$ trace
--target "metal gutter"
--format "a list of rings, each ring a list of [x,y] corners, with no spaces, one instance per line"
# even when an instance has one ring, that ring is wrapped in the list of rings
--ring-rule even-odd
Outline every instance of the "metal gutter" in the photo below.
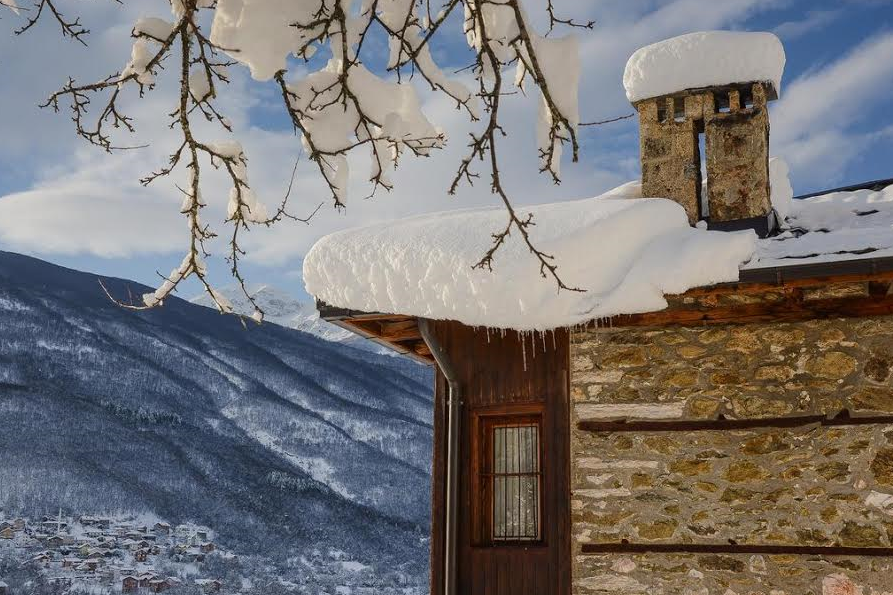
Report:
[[[819,280],[824,277],[851,276],[869,276],[893,272],[893,257],[882,257],[799,264],[748,269],[741,269],[739,273],[739,280],[735,282],[720,284],[725,286],[740,284],[771,284],[782,285],[788,281],[811,279]]]
[[[794,200],[816,197],[838,192],[849,192],[866,189],[876,191],[878,191],[889,186],[893,185],[893,177],[886,179],[881,179],[833,189],[819,191],[794,197]]]
[[[451,361],[434,333],[429,320],[420,318],[417,323],[423,339],[428,346],[439,369],[448,383],[447,406],[446,468],[445,487],[443,595],[455,595],[456,591],[457,524],[458,468],[459,438],[459,426],[461,411],[460,382]]]

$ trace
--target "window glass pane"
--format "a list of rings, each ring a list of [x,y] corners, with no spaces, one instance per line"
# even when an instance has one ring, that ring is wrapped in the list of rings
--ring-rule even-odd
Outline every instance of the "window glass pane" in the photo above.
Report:
[[[505,428],[495,428],[494,443],[494,473],[505,473]]]
[[[506,494],[505,485],[506,479],[503,477],[494,477],[494,488],[493,492],[494,498],[494,538],[503,540],[506,536],[506,519],[505,508]]]
[[[492,506],[493,517],[492,534],[494,540],[539,540],[540,493],[538,425],[526,425],[493,427],[492,495],[493,499]]]
[[[521,533],[525,536],[533,538],[538,537],[538,485],[539,487],[538,477],[532,476],[528,476],[520,479],[521,483],[522,505],[522,515],[523,521],[521,529]]]

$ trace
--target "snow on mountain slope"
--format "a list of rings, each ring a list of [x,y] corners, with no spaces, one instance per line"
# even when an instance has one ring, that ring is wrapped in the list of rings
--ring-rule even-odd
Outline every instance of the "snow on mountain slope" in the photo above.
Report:
[[[265,313],[265,322],[270,322],[285,327],[303,331],[330,341],[347,343],[353,346],[393,355],[393,351],[386,351],[376,344],[363,339],[353,333],[320,319],[319,314],[313,302],[296,299],[287,293],[269,285],[262,285],[248,289]],[[233,304],[235,312],[248,316],[255,310],[237,286],[228,286],[218,291]],[[190,302],[208,307],[214,307],[210,298],[205,292],[190,299]]]
[[[162,309],[136,313],[116,307],[102,294],[96,275],[74,271],[14,253],[0,253],[0,508],[41,513],[61,507],[68,509],[150,512],[175,522],[189,519],[212,527],[231,542],[267,555],[293,556],[315,548],[338,548],[372,564],[408,564],[407,572],[424,576],[427,559],[431,441],[431,371],[414,363],[358,349],[272,324],[243,328],[238,320],[178,299],[168,300]],[[113,293],[139,295],[146,288],[125,280],[103,279]]]

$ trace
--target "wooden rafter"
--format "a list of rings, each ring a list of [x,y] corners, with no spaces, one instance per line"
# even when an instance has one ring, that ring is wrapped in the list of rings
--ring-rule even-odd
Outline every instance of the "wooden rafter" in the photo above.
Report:
[[[426,364],[433,364],[434,360],[429,349],[421,337],[416,318],[400,315],[373,315],[375,316],[349,317],[330,319],[330,322],[366,338],[375,341],[400,353],[414,358]]]

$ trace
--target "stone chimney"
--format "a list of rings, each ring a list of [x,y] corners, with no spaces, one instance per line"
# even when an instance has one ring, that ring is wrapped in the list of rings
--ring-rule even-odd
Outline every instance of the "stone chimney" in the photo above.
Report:
[[[648,90],[673,88],[673,84],[683,84],[728,76],[730,80],[742,73],[761,72],[745,62],[736,69],[736,52],[749,49],[721,43],[728,39],[740,45],[760,43],[759,49],[766,55],[765,43],[778,40],[772,34],[710,32],[679,37],[639,50],[630,60],[624,80],[628,95],[644,87],[645,98],[630,97],[640,119],[640,144],[643,196],[670,198],[685,207],[691,225],[704,220],[710,229],[725,230],[753,229],[763,238],[777,227],[770,199],[769,162],[769,125],[768,102],[777,98],[776,81],[750,80],[693,88],[689,85],[677,91],[647,97]],[[776,54],[781,51],[781,67],[771,63],[778,80],[785,59],[779,41],[778,48],[770,47],[772,54],[762,62],[778,62]],[[706,180],[702,179],[701,158],[706,160]],[[648,81],[649,77],[661,79],[655,83]],[[676,71],[668,78],[666,70]],[[657,58],[646,55],[650,50]],[[686,44],[679,49],[680,40]]]

